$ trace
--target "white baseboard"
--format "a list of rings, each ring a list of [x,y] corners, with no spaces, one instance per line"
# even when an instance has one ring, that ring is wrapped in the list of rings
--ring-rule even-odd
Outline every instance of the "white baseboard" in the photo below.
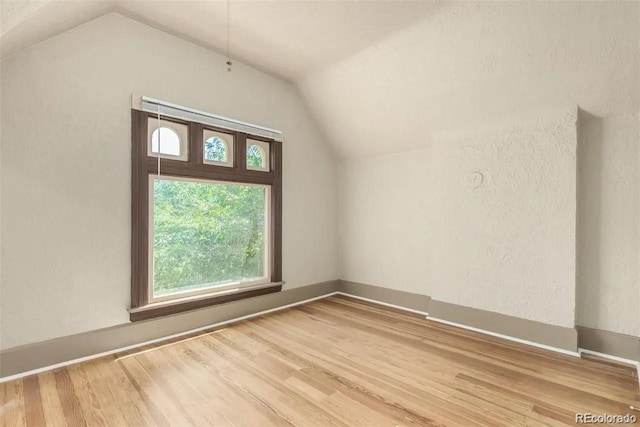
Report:
[[[630,365],[636,367],[638,379],[639,387],[640,385],[640,361],[637,361],[607,354],[594,351],[586,349],[579,348],[578,350],[579,354],[587,354],[592,355],[622,363]]]
[[[472,331],[518,343],[527,345],[551,351],[575,357],[580,357],[578,352],[574,352],[567,350],[530,341],[514,337],[493,332],[445,320],[429,316],[425,319]]]
[[[578,351],[581,355],[582,353],[596,356],[615,361],[627,364],[634,366],[638,365],[639,362],[634,360],[611,355],[587,349],[579,348]]]
[[[337,294],[352,298],[361,300],[384,306],[393,308],[425,316],[426,319],[476,332],[477,332],[515,342],[567,355],[574,357],[580,357],[579,353],[526,340],[485,330],[433,317],[430,317],[428,313],[380,301],[362,297],[342,292],[337,292]]]
[[[428,316],[428,313],[421,311],[388,303],[376,300],[358,296],[339,291],[335,293],[341,295],[348,297],[384,306],[389,307],[408,312],[425,316]]]

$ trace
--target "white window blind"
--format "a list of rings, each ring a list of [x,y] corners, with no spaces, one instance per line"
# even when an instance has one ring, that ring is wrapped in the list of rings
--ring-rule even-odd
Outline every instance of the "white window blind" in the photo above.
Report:
[[[282,132],[280,131],[240,121],[209,113],[143,96],[139,100],[139,104],[134,101],[134,109],[137,104],[142,111],[154,113],[159,113],[163,116],[165,116],[197,122],[226,129],[263,137],[280,141],[282,140]]]

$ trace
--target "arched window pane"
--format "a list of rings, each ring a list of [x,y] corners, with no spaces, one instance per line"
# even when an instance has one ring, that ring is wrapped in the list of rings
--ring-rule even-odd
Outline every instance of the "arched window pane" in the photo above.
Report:
[[[205,154],[205,160],[219,162],[228,162],[227,145],[224,140],[218,137],[211,137],[204,142]]]
[[[157,153],[174,156],[180,156],[180,139],[178,134],[174,130],[167,127],[161,127],[153,131],[152,136],[152,144],[151,149],[152,153]]]
[[[233,167],[234,161],[234,135],[208,129],[203,129],[203,163],[221,167]]]
[[[247,166],[254,168],[263,168],[265,164],[264,161],[264,154],[262,149],[256,145],[250,145],[247,150]]]

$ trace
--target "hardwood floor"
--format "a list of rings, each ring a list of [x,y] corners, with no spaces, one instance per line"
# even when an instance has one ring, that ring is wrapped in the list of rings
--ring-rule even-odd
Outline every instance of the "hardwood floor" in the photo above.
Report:
[[[573,358],[428,321],[421,317],[342,297],[332,297],[239,323],[224,328],[150,346],[0,384],[1,426],[250,426],[429,426],[574,425],[575,412],[634,414],[640,418],[640,413],[629,409],[629,405],[640,406],[637,371],[632,367],[594,358]]]

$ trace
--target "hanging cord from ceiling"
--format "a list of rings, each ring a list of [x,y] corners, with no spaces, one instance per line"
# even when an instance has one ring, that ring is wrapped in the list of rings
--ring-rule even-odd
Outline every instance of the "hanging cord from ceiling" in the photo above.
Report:
[[[227,0],[227,48],[226,53],[227,59],[226,63],[227,67],[227,71],[230,72],[232,71],[232,64],[233,66],[230,56],[230,4],[230,0]]]

